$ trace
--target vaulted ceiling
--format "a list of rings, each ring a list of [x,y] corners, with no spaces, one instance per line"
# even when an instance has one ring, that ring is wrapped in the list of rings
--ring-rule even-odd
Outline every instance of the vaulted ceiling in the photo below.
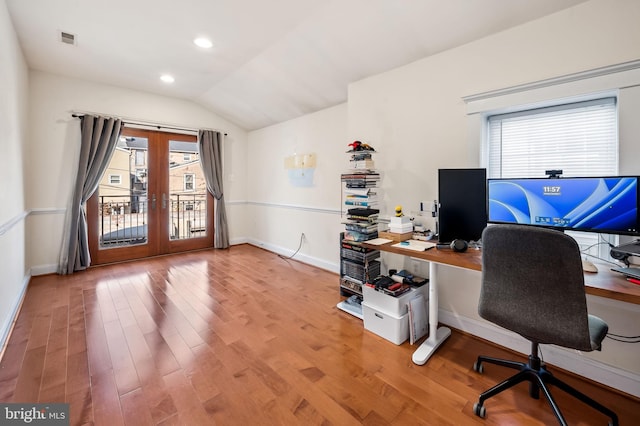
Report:
[[[77,78],[192,100],[248,130],[257,129],[329,107],[346,101],[348,84],[581,3],[586,0],[221,0],[5,0],[29,68]],[[210,50],[196,47],[192,41],[202,35],[214,42]],[[75,35],[75,45],[60,42],[60,31]],[[176,81],[168,85],[159,80],[164,73],[174,76]]]

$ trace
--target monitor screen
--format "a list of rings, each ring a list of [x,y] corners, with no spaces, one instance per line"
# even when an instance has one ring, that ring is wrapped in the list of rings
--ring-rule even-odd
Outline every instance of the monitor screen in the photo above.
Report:
[[[567,230],[628,235],[638,235],[639,230],[638,213],[638,177],[584,177],[582,178],[543,178],[509,179],[489,179],[487,192],[488,200],[488,223],[514,223]]]
[[[487,223],[486,206],[486,190],[487,186],[486,169],[482,168],[474,169],[439,169],[438,181],[439,217],[438,239],[440,243],[449,243],[456,239],[462,239],[468,241],[479,241]]]

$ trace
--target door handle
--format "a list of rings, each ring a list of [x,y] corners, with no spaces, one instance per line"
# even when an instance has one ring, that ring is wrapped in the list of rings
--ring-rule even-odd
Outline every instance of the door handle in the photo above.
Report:
[[[167,204],[167,198],[165,193],[163,193],[162,196],[162,209],[165,209]]]
[[[152,202],[151,206],[152,210],[155,210],[156,206],[156,195],[154,194],[152,194]]]

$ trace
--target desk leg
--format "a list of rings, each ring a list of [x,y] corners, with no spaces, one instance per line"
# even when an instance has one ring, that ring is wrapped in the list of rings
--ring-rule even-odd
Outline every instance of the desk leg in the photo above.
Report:
[[[413,362],[418,365],[425,364],[438,347],[451,335],[451,330],[446,327],[442,327],[438,328],[438,301],[437,278],[437,264],[430,261],[429,268],[429,336],[414,353],[412,357]]]

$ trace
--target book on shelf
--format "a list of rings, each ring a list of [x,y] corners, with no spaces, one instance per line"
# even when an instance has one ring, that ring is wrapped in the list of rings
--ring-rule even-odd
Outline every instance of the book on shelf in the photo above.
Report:
[[[361,216],[355,215],[351,215],[350,213],[347,218],[348,220],[360,222],[377,223],[378,219],[378,215]]]
[[[378,198],[375,194],[363,196],[349,194],[345,196],[345,201],[360,202],[360,201],[371,202],[377,202]]]
[[[360,152],[351,155],[351,160],[354,161],[368,160],[372,159],[372,153],[370,152]]]
[[[350,240],[347,240],[343,239],[341,245],[341,247],[361,253],[368,253],[374,251],[378,251],[373,249],[362,247],[362,245],[358,242]]]
[[[378,215],[379,214],[379,210],[378,209],[368,208],[351,208],[347,211],[349,215],[367,217],[374,215]]]
[[[370,234],[371,233],[377,232],[379,226],[375,223],[370,224],[365,222],[360,223],[345,223],[345,229],[349,231],[353,231]]]
[[[354,282],[354,283],[362,285],[363,283],[361,280],[357,279],[345,274],[342,277],[344,280]]]
[[[346,199],[344,203],[345,205],[354,206],[364,206],[362,207],[378,205],[376,204],[379,202],[375,201],[361,200],[355,199]]]
[[[373,191],[372,192],[372,188],[362,187],[349,187],[348,185],[346,189],[345,187],[345,194],[349,195],[362,196],[366,196],[377,195],[377,193]]]
[[[359,180],[364,180],[375,181],[380,180],[380,173],[362,169],[364,170],[358,171],[354,171],[350,173],[346,173],[341,175],[341,180],[352,180],[350,179]]]
[[[374,198],[377,198],[377,193],[373,192],[369,192],[369,193],[363,195],[355,194],[352,193],[346,194],[346,198],[351,199],[368,199],[370,200]]]
[[[355,189],[375,188],[376,184],[375,183],[365,182],[351,182],[346,185],[346,188]]]
[[[358,161],[350,161],[350,168],[353,169],[374,169],[374,161],[372,160],[360,160]]]
[[[350,240],[359,242],[364,241],[375,238],[378,236],[377,230],[376,232],[362,232],[347,230],[345,230],[344,235],[344,240]]]

